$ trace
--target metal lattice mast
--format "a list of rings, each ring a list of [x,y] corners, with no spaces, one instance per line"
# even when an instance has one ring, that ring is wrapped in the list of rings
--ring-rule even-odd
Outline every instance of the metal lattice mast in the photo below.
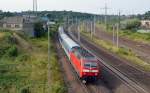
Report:
[[[38,9],[37,4],[37,0],[33,0],[33,12],[37,12],[37,7]]]
[[[105,16],[104,20],[106,28],[107,28],[107,20],[108,22],[107,17],[108,9],[111,9],[109,8],[108,8],[107,3],[105,3],[105,7],[100,9],[104,9],[105,11]]]

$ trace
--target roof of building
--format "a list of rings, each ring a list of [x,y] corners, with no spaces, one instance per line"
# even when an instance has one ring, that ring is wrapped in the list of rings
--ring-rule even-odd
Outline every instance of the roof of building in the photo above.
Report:
[[[6,17],[3,19],[1,20],[5,23],[10,24],[22,24],[23,22],[23,17],[17,16],[13,16],[15,17]]]

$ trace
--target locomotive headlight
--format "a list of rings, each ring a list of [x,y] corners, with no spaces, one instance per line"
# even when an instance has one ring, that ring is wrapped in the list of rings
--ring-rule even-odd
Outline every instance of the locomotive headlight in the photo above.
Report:
[[[83,72],[89,72],[91,71],[87,69],[83,69]]]
[[[98,70],[92,70],[92,72],[94,72],[98,73]]]

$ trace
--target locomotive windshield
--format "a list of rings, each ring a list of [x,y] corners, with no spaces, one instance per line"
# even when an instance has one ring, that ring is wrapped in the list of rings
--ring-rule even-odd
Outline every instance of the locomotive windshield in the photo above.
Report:
[[[97,68],[98,67],[97,63],[89,62],[87,63],[85,63],[84,66],[86,68]]]

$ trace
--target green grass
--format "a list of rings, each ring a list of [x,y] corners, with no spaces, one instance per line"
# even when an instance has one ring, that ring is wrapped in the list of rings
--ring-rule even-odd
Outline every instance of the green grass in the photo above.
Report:
[[[150,44],[150,33],[144,33],[134,32],[126,30],[127,31],[122,31],[119,33],[121,37],[122,36],[123,36],[135,41],[137,41]]]
[[[17,43],[13,42],[12,41],[12,34],[8,32],[0,32],[0,37],[1,35],[0,42],[0,93],[66,93],[67,88],[66,87],[64,83],[60,68],[58,63],[57,56],[53,43],[51,41],[51,54],[52,52],[51,60],[52,60],[51,64],[52,68],[51,72],[52,74],[52,79],[51,77],[52,84],[51,89],[49,89],[48,84],[47,71],[48,73],[48,67],[47,43],[47,38],[45,38],[31,39],[27,38],[30,44],[33,48],[30,52],[20,47]],[[14,52],[15,54],[17,49],[17,55],[14,56]],[[12,45],[13,43],[13,47]],[[15,45],[15,49],[14,47]]]
[[[142,60],[135,55],[137,54],[135,54],[129,49],[122,47],[123,48],[118,48],[111,43],[109,42],[107,42],[98,38],[94,37],[91,39],[90,37],[90,33],[84,32],[82,30],[81,34],[85,36],[98,45],[114,53],[115,53],[121,57],[126,59],[133,64],[137,66],[141,69],[145,71],[148,71],[149,73],[150,69],[150,65]]]
[[[62,72],[59,66],[58,62],[57,58],[58,60],[57,55],[55,50],[54,52],[55,49],[53,44],[52,47],[53,51],[52,49],[53,54],[52,52],[51,57],[51,73],[53,74],[50,74],[54,77],[51,77],[52,79],[51,92],[49,93],[66,93],[67,88],[66,87],[65,85],[61,74]]]
[[[51,68],[50,72],[52,77],[51,78],[51,84],[50,84],[51,86],[49,90],[50,90],[50,93],[66,93],[67,91],[67,87],[66,87],[62,76],[62,72],[60,68],[60,66],[58,62],[58,59],[55,46],[54,47],[54,43],[52,40],[50,44],[51,46],[51,51],[50,64]],[[47,54],[47,47],[48,49],[47,45],[48,47],[47,43],[48,44],[47,38],[41,38],[43,39],[38,40],[40,39],[32,39],[33,44],[37,45],[37,47],[42,48]],[[39,53],[38,56],[40,56]]]
[[[131,39],[131,40],[140,42],[148,44],[150,44],[150,33],[140,33],[136,31],[130,30],[119,30],[119,36]],[[104,30],[105,31],[109,32],[107,33],[112,33],[112,28],[110,24],[107,30],[105,30],[105,25],[101,24],[97,24],[97,28],[98,27]]]

